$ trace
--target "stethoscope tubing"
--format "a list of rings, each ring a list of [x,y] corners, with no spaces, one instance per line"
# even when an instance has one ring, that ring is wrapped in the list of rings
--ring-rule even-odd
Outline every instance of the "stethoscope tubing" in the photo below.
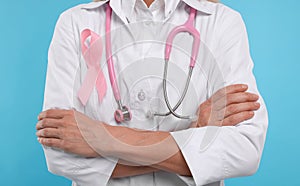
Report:
[[[157,116],[168,116],[171,114],[178,118],[183,119],[192,119],[191,116],[184,116],[176,113],[176,111],[182,103],[185,97],[188,90],[192,74],[193,70],[193,66],[189,68],[189,72],[187,77],[185,86],[182,94],[179,100],[173,108],[171,107],[168,96],[167,87],[166,88],[168,65],[169,61],[166,61],[164,67],[163,84],[163,89],[164,99],[166,104],[169,111],[170,112],[164,113],[155,113],[152,115]]]
[[[185,97],[189,87],[191,78],[198,54],[199,50],[200,40],[200,34],[195,28],[195,19],[197,11],[194,8],[190,7],[190,12],[189,17],[185,24],[176,27],[172,30],[167,38],[165,50],[165,61],[163,79],[163,89],[164,99],[167,106],[169,112],[163,113],[154,113],[153,116],[167,116],[171,115],[171,114],[180,119],[185,119],[189,120],[195,118],[192,116],[187,116],[181,115],[176,113],[176,111],[182,103]],[[181,32],[186,32],[191,34],[194,38],[191,59],[189,67],[189,71],[183,92],[175,106],[172,108],[169,101],[167,89],[167,83],[168,65],[170,57],[172,46],[173,41],[176,35]],[[129,121],[131,118],[131,114],[130,109],[122,104],[121,99],[120,93],[115,73],[114,64],[112,55],[111,38],[111,24],[112,10],[108,3],[106,9],[106,21],[105,25],[106,37],[105,41],[108,70],[110,81],[115,99],[118,105],[118,108],[115,113],[115,118],[118,123],[125,121]]]

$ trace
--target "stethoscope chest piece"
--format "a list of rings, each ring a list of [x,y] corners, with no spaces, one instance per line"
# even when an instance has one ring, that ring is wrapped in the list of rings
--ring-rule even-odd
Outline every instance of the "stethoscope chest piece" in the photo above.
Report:
[[[127,106],[123,106],[121,109],[117,109],[114,114],[115,119],[117,123],[121,123],[126,121],[130,121],[132,117],[131,111],[130,110]]]

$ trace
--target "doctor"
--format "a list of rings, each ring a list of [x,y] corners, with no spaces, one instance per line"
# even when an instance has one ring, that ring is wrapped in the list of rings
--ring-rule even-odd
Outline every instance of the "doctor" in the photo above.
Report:
[[[38,115],[37,132],[38,140],[43,145],[49,171],[72,180],[74,185],[86,186],[111,185],[224,185],[223,180],[227,178],[250,175],[255,173],[258,167],[263,149],[268,124],[266,107],[257,89],[256,82],[252,72],[253,64],[250,56],[247,35],[241,16],[233,10],[219,3],[214,3],[203,0],[166,1],[162,0],[132,0],[128,1],[118,0],[109,1],[105,0],[77,6],[66,11],[59,18],[50,48],[43,111]],[[133,98],[128,101],[135,115],[130,122],[118,124],[114,119],[113,114],[115,107],[110,85],[100,104],[95,89],[86,106],[82,105],[76,94],[88,69],[81,54],[80,34],[86,27],[103,36],[105,31],[105,8],[108,2],[113,10],[112,25],[113,29],[138,23],[141,32],[146,33],[134,39],[141,40],[157,37],[155,27],[157,22],[179,25],[188,19],[187,7],[191,6],[198,11],[195,26],[201,35],[201,40],[212,55],[216,65],[208,66],[206,71],[218,73],[206,73],[206,79],[202,77],[200,66],[191,80],[195,96],[192,102],[187,101],[186,105],[196,104],[199,106],[193,108],[199,119],[193,122],[171,118],[152,120],[143,117],[144,107],[143,102],[138,95],[143,90],[144,95],[151,104],[151,97],[158,95],[159,83],[148,77],[146,81],[131,83],[125,72],[130,72],[131,67],[137,67],[141,63],[147,66],[138,70],[146,73],[150,66],[146,59],[163,58],[160,50],[156,51],[155,44],[141,43],[137,48],[135,45],[129,46],[126,50],[115,55],[116,70],[124,72],[123,83],[132,87],[126,94]],[[112,48],[116,49],[120,40],[112,38]],[[222,77],[222,85],[210,79]],[[104,77],[108,80],[107,68],[103,66]],[[122,35],[126,34],[131,29],[122,29]],[[186,61],[183,55],[179,61]],[[105,65],[105,58],[100,62]],[[177,68],[170,66],[170,71]],[[161,63],[150,63],[154,66]],[[137,62],[137,58],[143,59]]]

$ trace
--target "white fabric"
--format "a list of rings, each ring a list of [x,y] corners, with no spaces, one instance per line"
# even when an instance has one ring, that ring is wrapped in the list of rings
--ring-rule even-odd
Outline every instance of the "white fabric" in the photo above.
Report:
[[[201,33],[201,46],[197,64],[194,70],[187,98],[178,110],[179,113],[192,114],[196,112],[198,106],[220,88],[227,85],[238,83],[247,83],[251,92],[258,93],[256,83],[252,71],[253,65],[249,51],[247,35],[243,21],[240,14],[221,4],[212,3],[202,0],[176,0],[170,1],[156,0],[148,10],[142,0],[116,0],[109,3],[113,9],[112,22],[112,45],[116,70],[121,90],[123,102],[131,108],[133,115],[132,121],[124,124],[131,127],[149,130],[159,130],[170,131],[181,150],[192,173],[193,177],[186,177],[161,171],[155,173],[120,179],[109,179],[116,164],[117,159],[93,158],[84,158],[55,149],[44,147],[49,172],[69,178],[78,186],[123,185],[159,185],[163,186],[186,185],[203,185],[216,186],[223,185],[223,179],[233,177],[249,175],[255,172],[259,163],[263,148],[268,123],[266,108],[262,98],[259,101],[262,105],[260,110],[255,113],[255,117],[234,127],[210,127],[194,129],[188,129],[189,122],[176,119],[173,117],[148,119],[145,114],[150,110],[166,111],[161,92],[164,44],[168,32],[176,25],[182,24],[188,19],[187,4],[197,9],[196,27]],[[76,94],[85,76],[86,66],[81,54],[80,37],[80,32],[87,28],[103,36],[105,32],[105,0],[77,6],[66,11],[61,15],[57,23],[49,51],[49,57],[43,110],[53,108],[76,109],[95,119],[100,120],[112,125],[116,125],[113,116],[116,105],[111,89],[104,54],[101,63],[108,86],[108,91],[102,103],[98,103],[96,90],[92,94],[85,108],[78,101]],[[168,90],[171,103],[175,104],[180,94],[186,78],[192,39],[188,34],[182,34],[175,39],[174,44],[180,48],[173,47],[169,69]],[[140,91],[145,95],[145,101],[139,98]]]

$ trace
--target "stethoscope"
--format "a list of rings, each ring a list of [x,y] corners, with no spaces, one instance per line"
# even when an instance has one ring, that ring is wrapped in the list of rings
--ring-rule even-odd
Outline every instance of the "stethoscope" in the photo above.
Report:
[[[172,30],[167,38],[166,42],[165,53],[165,61],[163,77],[163,89],[164,99],[166,104],[169,111],[165,113],[151,112],[146,114],[151,118],[155,116],[167,116],[171,114],[176,117],[180,119],[186,119],[190,120],[194,119],[194,116],[187,116],[176,113],[176,111],[182,103],[187,93],[191,78],[193,70],[195,65],[199,50],[200,42],[200,33],[194,28],[196,13],[197,13],[194,8],[190,7],[190,11],[188,20],[182,25],[176,27]],[[190,57],[189,73],[187,77],[183,93],[182,94],[176,105],[172,108],[169,101],[168,94],[166,86],[167,82],[168,66],[171,51],[172,47],[172,43],[176,35],[181,32],[187,32],[194,37],[191,59]],[[113,91],[114,97],[118,105],[118,109],[115,111],[114,116],[117,123],[131,120],[132,116],[130,109],[122,103],[119,89],[115,73],[111,47],[111,37],[110,33],[111,29],[111,22],[112,10],[108,3],[107,5],[106,10],[106,34],[105,39],[107,64],[108,66],[108,70],[111,86]]]

